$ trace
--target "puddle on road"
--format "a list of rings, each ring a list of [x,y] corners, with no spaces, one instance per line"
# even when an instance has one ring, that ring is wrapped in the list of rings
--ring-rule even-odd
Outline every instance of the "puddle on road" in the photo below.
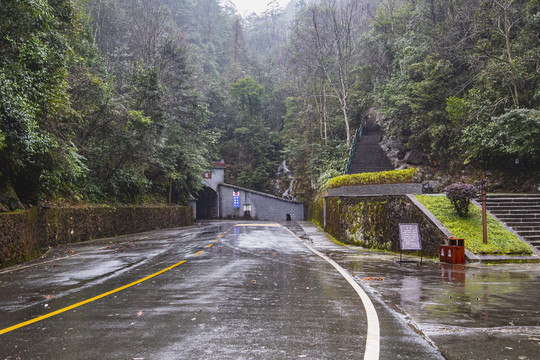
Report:
[[[343,260],[351,273],[382,295],[384,301],[412,317],[418,322],[426,324],[442,324],[450,326],[473,327],[522,326],[540,326],[540,308],[538,304],[538,292],[540,288],[540,268],[539,264],[471,265],[460,265],[442,264],[428,260],[421,265],[416,263],[398,264],[396,255],[374,254],[356,256],[348,256]]]
[[[398,264],[399,256],[387,254],[366,252],[359,255],[347,256],[340,262],[360,281],[371,288],[390,307],[403,315],[406,320],[433,341],[444,357],[450,360],[459,359],[510,359],[523,360],[540,358],[540,341],[536,340],[540,331],[540,264],[512,264],[490,265],[474,264],[460,265],[442,264],[431,260],[425,261],[422,265],[415,263]]]

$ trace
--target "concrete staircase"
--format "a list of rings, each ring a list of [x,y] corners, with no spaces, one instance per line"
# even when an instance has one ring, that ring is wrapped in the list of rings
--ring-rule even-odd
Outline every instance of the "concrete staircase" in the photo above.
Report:
[[[540,195],[492,194],[487,196],[486,206],[489,211],[499,219],[538,249],[540,249]]]
[[[374,172],[394,170],[394,167],[379,144],[383,133],[379,126],[372,126],[364,128],[364,131],[357,144],[353,159],[351,164],[350,173],[352,174],[368,172]]]

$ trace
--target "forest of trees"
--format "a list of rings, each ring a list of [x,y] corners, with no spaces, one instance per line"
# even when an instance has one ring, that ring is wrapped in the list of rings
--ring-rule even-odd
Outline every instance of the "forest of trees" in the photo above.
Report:
[[[309,201],[322,181],[341,172],[351,138],[363,118],[376,119],[396,142],[407,151],[415,150],[425,155],[427,168],[439,173],[458,173],[467,168],[519,179],[538,179],[540,172],[540,5],[539,0],[294,0],[283,11],[273,2],[265,13],[241,18],[226,0],[1,0],[0,5],[0,202],[0,211],[34,204],[121,203],[165,203],[172,178],[174,203],[183,203],[200,188],[201,175],[216,160],[224,159],[228,165],[227,182],[269,193],[279,164],[285,159],[297,178],[296,196]]]

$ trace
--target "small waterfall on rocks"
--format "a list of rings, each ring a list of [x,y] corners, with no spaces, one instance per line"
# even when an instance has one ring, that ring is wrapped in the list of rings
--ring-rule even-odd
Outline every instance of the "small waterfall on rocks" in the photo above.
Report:
[[[274,188],[277,195],[290,200],[296,200],[294,193],[294,189],[296,181],[294,177],[293,172],[287,167],[286,160],[284,160],[279,167],[274,182]]]

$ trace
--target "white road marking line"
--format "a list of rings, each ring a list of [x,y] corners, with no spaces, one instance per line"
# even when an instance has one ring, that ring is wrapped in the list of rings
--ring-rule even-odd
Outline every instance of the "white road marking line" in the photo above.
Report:
[[[380,344],[380,328],[377,313],[373,304],[365,292],[346,270],[334,261],[322,253],[312,247],[301,239],[289,229],[284,228],[311,251],[331,264],[349,283],[355,290],[360,297],[365,309],[368,323],[367,332],[366,343],[364,355],[364,360],[379,360]]]

